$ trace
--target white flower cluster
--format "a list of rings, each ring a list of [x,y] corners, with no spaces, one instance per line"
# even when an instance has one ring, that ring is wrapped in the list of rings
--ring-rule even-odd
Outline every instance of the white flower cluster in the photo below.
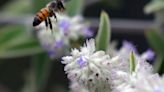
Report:
[[[93,39],[88,41],[87,41],[85,45],[79,50],[75,49],[72,50],[71,56],[67,56],[62,58],[63,59],[62,63],[65,64],[66,64],[65,69],[64,69],[68,75],[68,77],[72,82],[76,82],[77,83],[83,87],[89,90],[89,92],[101,92],[99,91],[103,90],[103,92],[108,92],[110,91],[109,75],[110,74],[107,68],[101,66],[105,66],[103,64],[103,62],[108,62],[106,61],[110,59],[109,55],[105,55],[105,52],[103,51],[95,51],[95,43]]]
[[[112,81],[113,84],[112,87],[113,85],[112,89],[113,87],[112,91],[115,92],[135,92],[134,89],[135,89],[135,85],[137,82],[138,81],[142,79],[144,79],[148,76],[151,76],[153,74],[152,67],[152,66],[147,63],[148,62],[136,60],[135,66],[136,66],[133,72],[130,71],[130,65],[125,67],[129,68],[126,70],[115,70],[114,73],[115,71],[115,76],[116,76],[118,77],[113,80]],[[128,62],[130,61],[125,61]]]
[[[157,74],[153,74],[155,75],[145,76],[146,77],[142,79],[137,81],[134,86],[135,86],[134,92],[164,92],[164,77],[161,77]]]
[[[50,58],[53,58],[51,59],[62,56],[64,53],[68,53],[66,48],[70,47],[69,46],[69,44],[67,40],[62,40],[65,39],[61,36],[60,36],[58,32],[60,31],[54,33],[53,35],[51,32],[51,31],[40,30],[38,33],[38,37],[41,45],[47,52]]]
[[[151,65],[145,61],[148,58],[143,58],[144,55],[144,57],[148,57],[150,53],[149,51],[145,53],[142,55],[134,55],[135,57],[134,62],[136,64],[132,65],[130,64],[131,60],[130,56],[133,55],[129,53],[133,52],[131,51],[135,52],[134,50],[130,50],[124,47],[126,47],[127,46],[122,47],[119,51],[119,53],[116,51],[118,55],[113,55],[111,58],[109,54],[104,52],[105,51],[96,51],[95,48],[95,43],[93,39],[92,39],[88,41],[87,41],[85,45],[79,50],[75,49],[73,49],[70,56],[66,56],[62,58],[62,63],[65,64],[65,72],[67,73],[72,85],[71,86],[70,88],[75,92],[79,91],[82,92],[164,92],[164,78],[159,76],[158,74],[153,74],[153,70]],[[133,71],[131,71],[131,67],[135,67]],[[149,56],[153,56],[152,54]]]
[[[70,85],[70,89],[72,89],[71,92],[90,92],[88,90],[83,87],[84,86],[78,85],[80,84],[76,82],[72,82]]]
[[[54,58],[60,56],[64,53],[66,53],[66,47],[69,48],[70,48],[71,40],[76,41],[80,38],[78,37],[91,37],[93,34],[89,28],[87,23],[85,22],[81,16],[69,17],[65,15],[58,15],[57,13],[57,21],[53,18],[51,18],[51,20],[53,28],[52,31],[48,26],[47,29],[44,22],[42,23],[38,26],[36,27],[39,29],[37,34],[40,41],[45,50],[48,51],[49,54],[51,58]]]

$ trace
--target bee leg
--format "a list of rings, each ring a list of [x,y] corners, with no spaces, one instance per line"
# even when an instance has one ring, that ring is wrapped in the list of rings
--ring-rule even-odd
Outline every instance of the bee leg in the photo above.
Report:
[[[52,24],[50,18],[48,16],[48,20],[49,26],[51,30],[52,33]]]
[[[53,15],[56,20],[57,23],[57,17],[54,11],[53,14]]]
[[[45,23],[46,29],[48,29],[48,22],[46,18]]]

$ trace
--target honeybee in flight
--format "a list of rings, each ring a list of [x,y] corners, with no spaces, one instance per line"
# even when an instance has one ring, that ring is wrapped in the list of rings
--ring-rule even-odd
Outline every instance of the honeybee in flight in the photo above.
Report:
[[[46,7],[41,9],[36,15],[34,18],[33,23],[33,25],[34,27],[38,25],[42,22],[45,21],[45,24],[47,28],[49,26],[52,31],[52,24],[50,18],[50,17],[54,17],[57,21],[57,18],[55,12],[63,12],[65,10],[64,3],[63,5],[64,0],[55,0],[53,1],[49,3],[48,3]]]

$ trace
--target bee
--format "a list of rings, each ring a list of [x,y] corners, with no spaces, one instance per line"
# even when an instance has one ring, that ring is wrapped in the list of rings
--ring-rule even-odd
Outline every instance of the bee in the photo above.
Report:
[[[57,22],[57,18],[55,13],[58,12],[64,12],[65,8],[63,2],[63,0],[55,0],[53,1],[49,3],[48,3],[46,7],[41,9],[36,15],[34,18],[33,23],[33,25],[34,27],[39,25],[40,23],[44,21],[45,23],[46,28],[48,28],[48,25],[52,31],[53,26],[52,28],[52,24],[50,18],[50,17],[54,17],[56,20]]]

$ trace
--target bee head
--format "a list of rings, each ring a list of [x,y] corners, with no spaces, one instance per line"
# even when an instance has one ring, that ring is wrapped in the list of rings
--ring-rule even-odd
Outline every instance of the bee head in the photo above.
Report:
[[[62,1],[61,0],[57,0],[57,8],[60,9],[58,10],[62,12],[66,9],[65,8]]]
[[[51,2],[47,5],[50,10],[53,10],[57,8],[57,3],[55,2]]]

